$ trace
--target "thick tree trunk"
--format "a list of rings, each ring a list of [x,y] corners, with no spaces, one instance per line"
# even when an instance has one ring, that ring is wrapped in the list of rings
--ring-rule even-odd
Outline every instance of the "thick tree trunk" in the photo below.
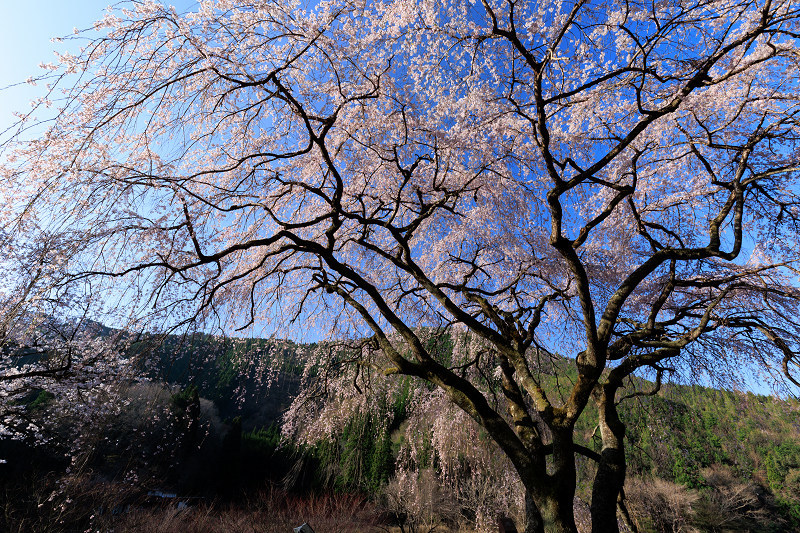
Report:
[[[527,533],[577,533],[573,510],[573,502],[574,488],[570,491],[569,486],[575,487],[573,482],[560,483],[559,479],[564,480],[568,475],[566,472],[564,476],[555,475],[549,476],[548,483],[536,483],[526,480],[525,513],[525,525],[520,529]]]
[[[575,524],[572,498],[569,502],[561,501],[555,497],[543,503],[540,507],[543,517],[545,533],[577,533],[577,529]]]
[[[597,398],[599,414],[600,432],[602,440],[602,447],[598,468],[593,485],[591,510],[592,526],[592,533],[618,533],[619,529],[617,518],[617,502],[622,492],[626,473],[626,463],[624,449],[624,436],[625,428],[618,416],[614,400],[617,387],[610,385],[605,385]]]
[[[550,471],[551,475],[546,475],[544,484],[540,477],[536,483],[531,479],[523,479],[527,491],[526,498],[526,518],[525,533],[577,533],[574,516],[573,505],[576,483],[576,475],[574,457],[572,446],[572,427],[557,432],[553,430],[552,461]]]
[[[525,521],[523,529],[524,533],[544,533],[544,523],[541,514],[536,506],[530,493],[527,489],[525,495]]]
[[[577,532],[574,516],[573,504],[576,487],[576,478],[575,455],[573,447],[573,426],[552,430],[553,438],[553,472],[551,477],[552,483],[552,496],[545,506],[543,513],[546,531],[560,532]],[[548,521],[552,524],[552,529],[548,530]]]
[[[530,493],[526,494],[526,522],[524,526],[525,533],[576,533],[572,501],[566,502],[560,501],[551,490],[546,494],[542,494],[538,490],[539,494],[531,497]]]
[[[619,531],[616,513],[618,497],[625,477],[625,466],[624,451],[616,448],[604,448],[601,453],[601,458],[593,485],[591,511],[593,533],[615,533]]]

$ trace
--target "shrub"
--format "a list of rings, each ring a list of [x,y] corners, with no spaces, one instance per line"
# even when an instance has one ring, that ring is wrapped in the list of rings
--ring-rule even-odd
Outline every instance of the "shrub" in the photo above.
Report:
[[[658,478],[646,479],[631,477],[626,482],[625,489],[630,513],[640,531],[653,531],[661,533],[693,533],[697,530],[691,525],[693,508],[700,498],[699,493],[684,486]]]

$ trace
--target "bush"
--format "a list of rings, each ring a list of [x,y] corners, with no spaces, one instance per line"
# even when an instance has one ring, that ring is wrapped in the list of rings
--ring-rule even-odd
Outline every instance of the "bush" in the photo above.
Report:
[[[693,522],[701,531],[716,532],[740,532],[749,531],[761,533],[772,531],[783,531],[783,523],[779,521],[770,505],[769,495],[762,487],[750,482],[743,482],[735,477],[730,468],[716,465],[701,472],[707,486],[702,492],[702,497],[695,507]]]
[[[655,478],[646,480],[632,477],[627,480],[625,488],[630,513],[640,531],[649,531],[661,533],[693,533],[697,530],[691,525],[693,508],[700,499],[699,493],[684,486],[661,479]]]
[[[435,472],[429,469],[425,469],[418,472],[400,471],[392,478],[383,491],[384,504],[392,517],[400,527],[403,532],[408,531],[412,533],[422,532],[427,533],[442,525],[456,525],[461,517],[461,509],[455,494],[450,493],[443,489]]]

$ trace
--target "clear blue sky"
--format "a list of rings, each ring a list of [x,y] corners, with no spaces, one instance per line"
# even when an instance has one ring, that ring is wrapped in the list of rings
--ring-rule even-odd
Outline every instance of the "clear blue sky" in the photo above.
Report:
[[[53,43],[49,39],[71,34],[74,28],[82,29],[91,28],[94,22],[102,17],[108,4],[116,4],[115,0],[0,0],[0,133],[13,123],[13,111],[27,111],[31,99],[40,95],[41,88],[32,87],[26,84],[10,87],[40,73],[38,64],[54,62],[53,50],[77,52],[75,42]],[[193,0],[164,0],[164,2],[183,9],[196,4]]]

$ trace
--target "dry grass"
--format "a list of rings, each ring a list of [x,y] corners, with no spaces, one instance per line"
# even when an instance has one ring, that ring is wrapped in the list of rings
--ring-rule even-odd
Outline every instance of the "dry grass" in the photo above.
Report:
[[[317,532],[334,533],[352,533],[383,530],[381,513],[364,497],[352,495],[326,495],[300,498],[273,490],[265,492],[243,505],[202,504],[179,510],[173,505],[163,508],[134,509],[121,516],[103,520],[99,517],[93,525],[103,532],[103,527],[112,527],[115,533],[135,532],[140,533],[286,533],[307,521]]]
[[[643,531],[654,531],[668,533],[693,533],[697,531],[691,524],[691,519],[694,507],[700,499],[699,494],[695,491],[674,483],[656,478],[652,479],[628,478],[625,489],[627,495],[628,507],[639,529]]]

